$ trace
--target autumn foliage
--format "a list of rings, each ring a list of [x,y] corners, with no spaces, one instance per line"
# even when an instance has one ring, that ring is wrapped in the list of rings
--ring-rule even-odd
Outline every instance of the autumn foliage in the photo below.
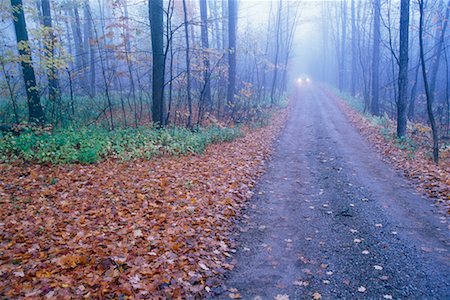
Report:
[[[252,194],[251,190],[257,177],[261,174],[273,140],[284,121],[286,113],[281,113],[270,126],[247,131],[245,136],[232,142],[210,145],[203,155],[169,156],[125,162],[110,159],[95,165],[42,166],[38,165],[0,165],[0,296],[13,298],[24,297],[69,299],[74,298],[143,298],[201,296],[220,283],[217,276],[232,268],[231,257],[234,251],[231,236],[234,223],[246,201]]]

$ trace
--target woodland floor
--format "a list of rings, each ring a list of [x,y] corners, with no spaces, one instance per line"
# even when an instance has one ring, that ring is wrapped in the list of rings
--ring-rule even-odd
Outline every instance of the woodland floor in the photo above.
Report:
[[[448,217],[445,208],[422,196],[412,184],[385,162],[361,136],[339,108],[336,100],[319,88],[311,85],[300,87],[285,129],[280,136],[272,158],[250,201],[236,235],[239,245],[236,268],[228,274],[223,290],[211,298],[275,299],[279,300],[292,299],[450,299],[450,241]]]

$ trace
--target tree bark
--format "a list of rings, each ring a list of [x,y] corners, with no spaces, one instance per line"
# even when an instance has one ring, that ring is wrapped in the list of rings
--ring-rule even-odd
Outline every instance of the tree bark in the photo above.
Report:
[[[400,45],[398,85],[397,117],[397,136],[401,138],[405,137],[407,133],[407,108],[408,86],[408,66],[409,28],[409,20],[410,0],[401,0],[400,17]]]
[[[208,29],[207,4],[207,0],[200,0],[201,29],[201,38],[204,58],[203,56],[203,65],[204,69],[203,74],[205,88],[203,93],[199,110],[199,120],[201,120],[202,115],[201,111],[205,110],[205,106],[209,106],[211,102],[211,94],[210,77],[209,72],[210,74],[210,65],[208,49],[209,48]]]
[[[85,27],[85,33],[84,38],[86,50],[89,49],[89,54],[90,64],[89,68],[90,74],[89,78],[90,94],[91,97],[95,97],[96,91],[96,77],[95,54],[95,48],[92,42],[93,37],[92,26],[92,16],[89,1],[85,0],[83,8],[84,9]]]
[[[58,120],[61,116],[61,110],[60,95],[58,78],[57,69],[55,65],[54,53],[55,43],[56,38],[53,31],[51,12],[50,4],[50,0],[41,0],[43,19],[43,23],[45,30],[45,36],[46,40],[44,46],[47,63],[46,67],[48,84],[49,96],[49,102],[53,105],[52,112],[52,118],[54,122],[58,122]]]
[[[271,105],[274,105],[276,101],[275,96],[275,90],[277,82],[278,68],[279,51],[280,37],[281,17],[282,4],[282,0],[279,0],[278,12],[277,15],[276,34],[275,41],[276,45],[275,50],[275,55],[274,72],[272,80],[271,95],[270,94],[271,100]]]
[[[352,31],[351,42],[352,46],[351,53],[352,58],[351,73],[351,92],[352,96],[356,96],[357,74],[357,36],[356,21],[355,4],[355,0],[351,0],[351,25]]]
[[[187,84],[186,88],[188,104],[189,115],[188,118],[188,125],[187,123],[188,128],[192,128],[192,107],[191,86],[191,80],[190,59],[190,51],[189,30],[187,13],[186,0],[183,0],[184,25],[185,33],[186,53],[185,57],[186,61],[186,68]]]
[[[229,44],[228,65],[228,77],[227,100],[228,104],[232,107],[235,103],[235,98],[236,72],[236,41],[237,19],[237,0],[228,0],[228,40]],[[235,110],[233,106],[232,111],[232,117]]]
[[[42,108],[39,95],[36,84],[36,79],[32,61],[31,51],[29,47],[29,42],[27,29],[22,0],[11,0],[11,5],[13,8],[13,15],[15,32],[18,48],[19,55],[22,57],[21,62],[22,73],[25,83],[29,116],[29,122],[42,125],[45,121],[44,112]]]
[[[381,38],[380,27],[380,20],[381,0],[374,0],[373,5],[374,14],[373,25],[373,44],[372,67],[372,90],[371,109],[371,113],[378,116],[380,115],[379,100],[379,71],[380,49]]]
[[[423,43],[424,19],[424,0],[418,0],[419,4],[419,11],[420,15],[419,22],[419,36],[420,56],[422,67],[422,72],[423,78],[426,97],[428,117],[431,125],[432,130],[433,142],[433,160],[437,165],[439,161],[439,145],[437,129],[436,122],[434,116],[433,109],[432,105],[433,105],[434,96],[430,89],[428,80],[428,76],[426,68],[425,52]]]
[[[164,44],[163,40],[164,32],[164,13],[163,0],[149,0],[149,18],[151,29],[151,37],[152,49],[153,65],[152,72],[153,76],[152,81],[152,117],[153,121],[156,125],[161,127],[165,126],[164,84],[165,65],[164,52]]]

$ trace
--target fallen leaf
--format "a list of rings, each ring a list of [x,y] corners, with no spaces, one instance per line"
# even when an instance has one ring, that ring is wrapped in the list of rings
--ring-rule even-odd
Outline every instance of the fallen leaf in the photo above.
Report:
[[[273,298],[276,300],[289,300],[289,296],[286,294],[279,294]]]
[[[366,288],[364,286],[360,286],[358,289],[358,293],[359,292],[363,293],[366,292]]]
[[[293,283],[294,285],[299,286],[305,287],[309,286],[309,282],[308,281],[304,281],[298,280],[299,281],[294,281]]]
[[[143,235],[142,231],[139,229],[135,230],[133,232],[134,237],[139,238],[137,237],[142,237]]]

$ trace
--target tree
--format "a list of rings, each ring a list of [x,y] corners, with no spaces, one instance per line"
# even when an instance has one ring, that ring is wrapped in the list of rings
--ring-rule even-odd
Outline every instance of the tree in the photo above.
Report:
[[[23,77],[25,83],[29,116],[29,123],[43,124],[45,120],[44,112],[41,105],[39,94],[36,84],[36,79],[32,61],[31,51],[29,45],[28,33],[27,29],[22,0],[11,0],[11,5],[13,8],[13,13],[14,25],[18,51],[19,52]]]
[[[381,0],[374,0],[373,3],[373,38],[373,43],[372,66],[372,86],[371,109],[371,113],[375,115],[380,115],[379,100],[379,71],[380,49],[381,38],[380,27]]]
[[[152,118],[154,123],[161,127],[165,126],[165,115],[164,92],[165,62],[163,37],[164,35],[164,13],[163,0],[149,0],[149,18],[151,30],[152,58],[153,56],[152,79]]]
[[[339,66],[339,78],[338,76],[339,84],[339,89],[341,92],[344,90],[345,84],[345,62],[346,50],[347,28],[347,4],[346,0],[342,0],[344,1],[341,1],[341,16],[342,20],[341,24],[342,28],[341,42],[340,57],[338,62]]]
[[[234,105],[235,100],[234,98],[235,94],[236,76],[236,41],[237,19],[237,0],[228,0],[228,41],[229,45],[228,64],[228,80],[227,99],[228,105]]]
[[[191,87],[191,83],[190,62],[190,51],[188,27],[188,20],[187,13],[186,0],[183,0],[184,23],[185,34],[186,52],[186,57],[185,55],[186,63],[186,68],[187,84],[186,88],[188,104],[189,115],[188,118],[188,127],[191,128],[192,126],[192,106]]]
[[[58,122],[58,120],[61,116],[61,110],[60,95],[58,77],[57,70],[54,57],[55,51],[56,41],[56,37],[53,30],[50,4],[50,0],[41,0],[43,20],[45,39],[44,45],[45,54],[47,65],[46,64],[47,72],[48,87],[49,93],[49,100],[53,107],[51,115],[54,122]]]
[[[200,0],[201,29],[201,37],[202,47],[204,51],[203,54],[204,55],[203,60],[204,69],[203,73],[204,83],[204,91],[201,96],[201,100],[199,112],[199,123],[201,119],[201,113],[204,108],[205,104],[210,106],[211,98],[211,87],[209,78],[210,76],[210,64],[208,52],[209,45],[208,32],[208,28],[207,5],[207,0]]]
[[[423,42],[424,20],[424,0],[418,0],[419,6],[419,14],[420,12],[419,21],[419,39],[420,57],[422,68],[422,72],[427,105],[427,111],[432,130],[433,142],[433,159],[436,164],[438,164],[439,158],[439,138],[438,136],[436,122],[434,117],[433,108],[434,95],[431,91],[428,80],[428,76],[426,66],[425,52]]]
[[[91,41],[93,38],[92,21],[91,8],[90,10],[89,0],[85,0],[83,6],[84,16],[85,20],[84,35],[84,42],[85,52],[89,48],[90,64],[90,78],[89,76],[90,89],[89,93],[91,97],[94,97],[96,93],[95,88],[96,84],[95,51],[94,45]]]
[[[410,0],[401,0],[400,17],[400,45],[398,85],[397,117],[397,136],[401,138],[407,135],[407,110],[408,88],[408,58],[409,36],[409,16]]]
[[[351,65],[351,95],[354,96],[356,95],[357,69],[357,38],[356,21],[355,4],[355,0],[351,0],[351,58],[352,56]]]
[[[271,98],[271,105],[275,104],[275,96],[274,94],[277,81],[278,69],[279,51],[280,41],[281,21],[282,1],[283,0],[279,0],[279,3],[277,17],[276,29],[275,44],[276,42],[275,51],[274,74],[272,79]]]

